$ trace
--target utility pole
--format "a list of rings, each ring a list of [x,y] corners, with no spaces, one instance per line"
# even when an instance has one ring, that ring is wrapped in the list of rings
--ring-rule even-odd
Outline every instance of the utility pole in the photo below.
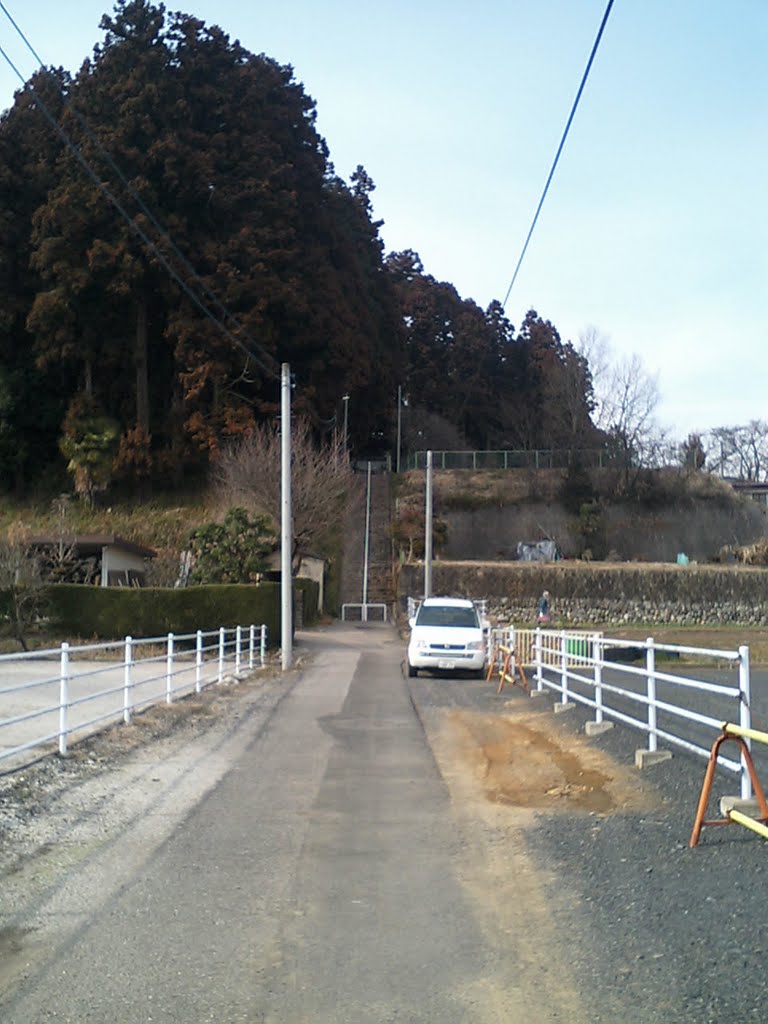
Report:
[[[292,554],[292,509],[291,486],[291,418],[290,367],[288,363],[283,363],[281,369],[281,636],[282,672],[291,668],[292,660],[293,618]]]
[[[367,623],[368,595],[368,582],[370,539],[371,495],[371,464],[370,460],[367,464],[366,514],[365,523],[364,552],[363,579],[362,600],[363,605],[362,610],[362,622]]]
[[[424,600],[432,595],[432,539],[433,527],[432,492],[433,452],[429,449],[426,454],[426,497],[425,520],[425,545],[424,568]]]
[[[398,475],[400,472],[401,446],[401,420],[402,398],[402,386],[398,385],[397,410],[397,437],[396,460],[396,471]]]

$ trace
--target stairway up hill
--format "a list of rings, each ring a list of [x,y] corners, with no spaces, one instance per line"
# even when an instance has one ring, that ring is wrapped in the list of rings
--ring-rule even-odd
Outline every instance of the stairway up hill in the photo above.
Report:
[[[386,472],[371,473],[371,490],[367,588],[367,602],[386,604],[389,616],[395,600],[395,590],[391,527],[392,516],[391,475]],[[343,604],[362,604],[363,596],[365,556],[365,532],[367,496],[367,471],[356,472],[354,490],[346,512],[341,583],[341,600]]]

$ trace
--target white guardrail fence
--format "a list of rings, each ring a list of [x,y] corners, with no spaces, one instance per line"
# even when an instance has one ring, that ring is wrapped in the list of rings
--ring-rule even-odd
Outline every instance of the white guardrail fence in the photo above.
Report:
[[[30,751],[45,753],[55,749],[65,756],[69,743],[111,722],[130,723],[135,712],[154,704],[165,703],[223,681],[228,675],[236,677],[266,663],[267,627],[262,624],[148,638],[125,637],[122,641],[74,646],[64,643],[57,648],[0,656],[0,771],[28,762]]]
[[[559,694],[561,704],[579,703],[595,710],[595,724],[610,718],[647,734],[648,751],[657,751],[659,740],[708,759],[711,746],[725,721],[737,722],[742,729],[752,728],[749,647],[741,646],[736,650],[718,650],[659,643],[650,638],[643,641],[610,639],[599,633],[516,628],[491,629],[490,650],[498,652],[499,644],[514,649],[517,666],[522,666],[536,691],[551,690]],[[748,799],[752,796],[752,785],[743,755],[738,762],[721,755],[717,764],[740,777],[741,798]],[[681,656],[693,659],[695,663],[669,670]]]

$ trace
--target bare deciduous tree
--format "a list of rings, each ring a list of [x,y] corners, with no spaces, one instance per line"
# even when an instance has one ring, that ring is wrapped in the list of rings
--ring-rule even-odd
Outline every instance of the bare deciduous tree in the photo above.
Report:
[[[761,420],[752,420],[747,425],[715,428],[709,432],[714,444],[713,461],[717,461],[721,475],[736,477],[741,479],[759,481],[768,478],[768,423]]]
[[[579,353],[588,361],[593,383],[595,404],[593,416],[595,424],[606,435],[621,477],[621,485],[624,490],[631,490],[634,477],[643,469],[660,465],[669,457],[669,443],[665,433],[656,422],[655,414],[660,398],[658,376],[648,372],[637,354],[612,362],[610,341],[594,327],[590,327],[580,336]]]
[[[591,379],[594,405],[593,414],[593,420],[598,429],[605,429],[603,409],[604,400],[608,392],[608,379],[611,368],[611,348],[608,336],[600,332],[598,328],[590,324],[580,335],[577,352],[587,362]]]
[[[336,432],[325,443],[318,445],[314,440],[309,422],[299,418],[292,425],[292,458],[291,481],[293,549],[292,564],[295,572],[301,559],[332,526],[341,524],[344,512],[345,501],[352,488],[353,475],[342,433]],[[262,512],[271,517],[276,525],[280,524],[281,498],[281,441],[279,425],[272,423],[259,426],[221,455],[214,469],[215,481],[227,506],[240,506],[251,512]]]
[[[610,434],[619,441],[626,452],[633,455],[640,462],[655,449],[658,430],[654,417],[659,400],[658,378],[646,371],[639,356],[635,354],[620,361],[612,367],[609,377],[609,389],[603,399],[603,412],[607,419],[607,428]]]
[[[27,636],[30,626],[34,624],[42,609],[46,584],[42,576],[39,552],[29,542],[29,531],[18,524],[10,528],[5,538],[0,541],[0,589],[8,595],[6,615],[14,636],[24,651],[28,650]]]

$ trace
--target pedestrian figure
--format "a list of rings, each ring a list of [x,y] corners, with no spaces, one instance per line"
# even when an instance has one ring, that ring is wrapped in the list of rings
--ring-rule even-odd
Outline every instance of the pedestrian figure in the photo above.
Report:
[[[551,601],[549,592],[546,589],[542,594],[538,602],[537,611],[537,622],[540,624],[545,624],[550,622],[551,614]]]

